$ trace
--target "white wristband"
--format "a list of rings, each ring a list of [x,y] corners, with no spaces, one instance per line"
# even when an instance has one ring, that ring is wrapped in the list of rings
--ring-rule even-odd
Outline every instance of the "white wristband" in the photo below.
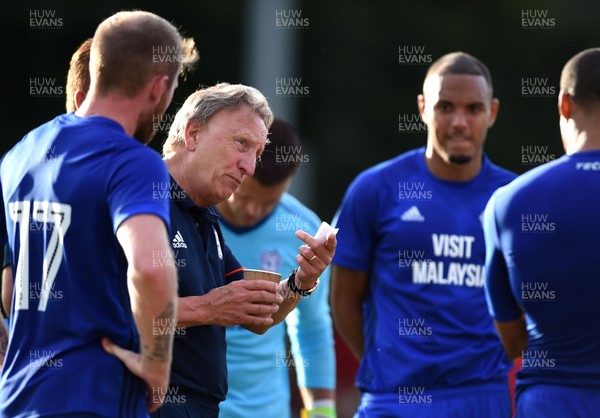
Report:
[[[313,404],[311,409],[315,409],[321,407],[330,407],[335,409],[335,400],[333,399],[318,399],[313,401]]]

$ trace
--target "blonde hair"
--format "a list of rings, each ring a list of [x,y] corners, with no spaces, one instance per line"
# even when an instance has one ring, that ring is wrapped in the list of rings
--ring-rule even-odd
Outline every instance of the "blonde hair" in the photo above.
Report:
[[[87,93],[89,89],[90,84],[89,63],[92,38],[89,38],[83,42],[71,57],[70,64],[67,76],[66,93],[66,108],[68,113],[73,112],[77,109],[76,98],[77,91],[83,91]]]

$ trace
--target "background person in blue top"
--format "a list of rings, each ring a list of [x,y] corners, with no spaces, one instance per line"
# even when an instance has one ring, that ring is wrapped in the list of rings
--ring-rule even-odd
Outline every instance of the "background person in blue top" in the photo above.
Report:
[[[597,259],[600,252],[600,224],[598,220],[600,203],[600,48],[583,50],[569,60],[562,71],[558,104],[562,142],[567,155],[559,159],[531,170],[494,194],[486,209],[484,227],[487,251],[486,266],[486,293],[492,315],[507,353],[514,358],[522,356],[522,370],[517,373],[516,417],[597,417],[600,410],[600,311],[598,301],[600,269]]]
[[[481,216],[488,199],[496,189],[512,180],[515,176],[491,163],[482,152],[487,131],[496,119],[499,103],[493,96],[491,77],[485,65],[471,55],[459,52],[445,55],[433,63],[426,74],[422,95],[418,95],[418,110],[428,129],[427,147],[408,152],[363,172],[350,186],[337,215],[339,242],[332,273],[332,310],[336,326],[361,362],[356,384],[363,394],[356,417],[509,417],[510,413],[507,373],[511,366],[503,351],[487,311],[483,288],[484,245]]]
[[[237,280],[242,277],[242,268],[223,239],[214,205],[226,200],[255,169],[256,162],[263,152],[272,120],[272,113],[264,96],[252,87],[221,83],[214,86],[199,90],[190,95],[176,115],[163,148],[164,158],[173,181],[165,190],[156,189],[158,195],[166,193],[171,197],[171,237],[179,278],[179,308],[177,314],[179,331],[174,344],[172,373],[164,406],[155,413],[154,417],[217,417],[220,403],[227,394],[227,377],[225,327],[241,324],[253,332],[264,333],[269,327],[282,321],[298,302],[300,293],[313,292],[319,277],[331,262],[336,244],[335,235],[331,234],[324,243],[303,231],[297,231],[295,236],[304,242],[295,258],[301,269],[279,284],[261,280],[251,281]],[[260,316],[272,314],[272,318]]]
[[[90,93],[76,114],[62,115],[30,132],[3,159],[0,169],[3,202],[2,211],[6,218],[0,235],[12,247],[15,282],[10,325],[10,342],[0,381],[0,417],[53,416],[116,416],[139,417],[160,405],[160,399],[152,403],[152,392],[166,387],[170,368],[172,338],[156,338],[152,330],[172,331],[176,305],[176,275],[171,264],[156,269],[152,257],[153,252],[169,251],[167,228],[169,224],[168,201],[153,198],[151,184],[168,180],[166,168],[156,153],[144,146],[153,137],[152,114],[162,114],[169,104],[183,63],[195,60],[195,49],[191,41],[183,40],[175,27],[155,14],[139,11],[117,13],[100,24],[94,36],[90,63],[91,83]],[[166,45],[182,59],[167,65],[154,64],[152,46]]]
[[[335,359],[333,333],[329,308],[329,268],[321,277],[321,284],[310,298],[303,298],[296,308],[286,317],[286,321],[270,329],[263,335],[254,335],[240,326],[228,327],[226,331],[227,345],[228,389],[227,398],[221,405],[220,418],[226,418],[255,416],[265,418],[283,418],[291,416],[288,366],[294,364],[301,394],[309,416],[335,416]],[[302,146],[297,134],[289,124],[276,118],[269,131],[269,142],[253,175],[246,178],[229,199],[217,205],[224,237],[238,259],[245,267],[274,271],[286,276],[296,265],[296,257],[299,242],[294,233],[298,228],[314,235],[321,223],[317,215],[287,192],[300,163],[308,159],[308,155],[302,152]],[[294,358],[287,352],[285,342],[286,326]]]

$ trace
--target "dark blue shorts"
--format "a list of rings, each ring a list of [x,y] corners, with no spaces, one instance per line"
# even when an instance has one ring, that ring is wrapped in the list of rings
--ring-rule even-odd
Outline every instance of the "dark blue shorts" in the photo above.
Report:
[[[407,390],[399,394],[389,395],[383,395],[363,393],[360,404],[354,418],[483,418],[511,418],[511,404],[507,385],[486,385],[465,387],[459,389],[428,391],[416,388]]]
[[[211,414],[204,412],[196,406],[188,403],[189,404],[171,405],[163,405],[159,410],[155,412],[150,415],[151,418],[217,418],[217,415]]]
[[[150,415],[151,418],[218,418],[219,410],[218,405],[218,401],[209,397],[204,397],[196,393],[188,391],[183,388],[177,387],[169,387],[168,393],[165,397],[164,404],[155,412]]]
[[[597,417],[600,413],[600,389],[594,389],[560,386],[552,385],[538,384],[525,388],[517,394],[516,403],[516,413],[515,418],[580,418]]]

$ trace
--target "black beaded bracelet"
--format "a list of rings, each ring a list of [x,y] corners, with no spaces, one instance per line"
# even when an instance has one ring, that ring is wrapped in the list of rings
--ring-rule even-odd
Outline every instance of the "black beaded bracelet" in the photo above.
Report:
[[[320,279],[317,279],[316,283],[315,284],[312,288],[306,290],[302,290],[300,289],[296,286],[295,277],[298,270],[297,268],[293,270],[292,271],[291,273],[288,277],[288,285],[290,289],[291,290],[296,293],[303,297],[307,297],[311,295],[317,287],[319,285]]]

